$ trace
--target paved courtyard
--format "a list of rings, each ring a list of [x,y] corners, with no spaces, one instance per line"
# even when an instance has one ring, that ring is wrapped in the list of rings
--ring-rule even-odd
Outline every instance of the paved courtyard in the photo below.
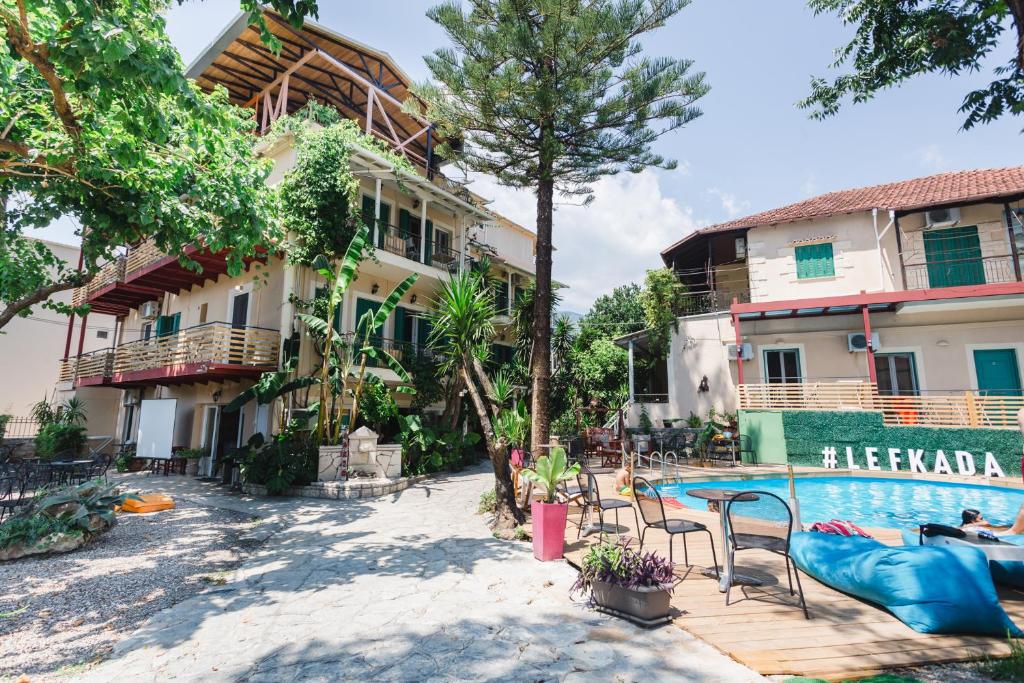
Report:
[[[155,477],[131,479],[137,485],[260,516],[267,520],[256,529],[270,538],[225,584],[162,611],[116,647],[109,659],[79,678],[88,681],[330,681],[354,679],[381,681],[509,680],[526,681],[752,681],[764,679],[687,634],[672,627],[646,631],[591,611],[567,597],[575,573],[567,564],[534,562],[528,544],[495,540],[475,511],[480,493],[491,484],[491,473],[479,470],[436,478],[392,496],[372,501],[259,500],[229,495],[187,479]]]

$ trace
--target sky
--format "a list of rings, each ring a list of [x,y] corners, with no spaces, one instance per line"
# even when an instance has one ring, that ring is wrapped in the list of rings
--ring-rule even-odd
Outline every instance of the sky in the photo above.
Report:
[[[942,171],[1019,165],[1022,161],[1024,120],[1008,118],[970,131],[959,131],[962,118],[957,110],[965,93],[989,80],[990,69],[952,79],[939,76],[923,77],[884,93],[870,103],[848,106],[826,122],[812,120],[794,104],[808,93],[811,75],[832,75],[833,50],[845,43],[852,31],[834,15],[814,15],[801,0],[696,0],[663,28],[642,40],[647,54],[694,60],[693,71],[703,71],[712,91],[697,103],[704,115],[688,125],[659,139],[655,151],[679,162],[677,170],[619,174],[596,183],[594,201],[585,208],[568,202],[556,206],[554,233],[554,278],[564,284],[562,309],[585,312],[596,298],[627,282],[642,282],[646,269],[662,266],[659,252],[693,229],[794,202],[825,192],[922,176]],[[319,23],[389,53],[416,82],[428,78],[422,56],[448,43],[445,34],[424,15],[435,0],[376,0],[372,3],[320,0]],[[192,61],[238,12],[238,0],[188,0],[168,13],[168,32],[187,64]],[[530,228],[534,227],[535,201],[531,193],[498,186],[488,179],[476,179],[471,189],[495,200],[491,207]],[[1008,39],[994,62],[1007,60],[1013,44]]]

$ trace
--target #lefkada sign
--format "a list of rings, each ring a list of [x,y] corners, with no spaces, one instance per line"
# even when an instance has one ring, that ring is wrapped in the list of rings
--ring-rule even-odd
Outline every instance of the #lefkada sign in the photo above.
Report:
[[[847,469],[854,470],[883,471],[907,471],[914,473],[993,477],[1006,477],[1005,473],[994,454],[988,451],[981,455],[977,455],[965,450],[954,450],[949,456],[942,450],[927,452],[923,449],[866,447],[856,450],[852,447],[845,447],[845,458],[841,459],[839,451],[835,446],[828,446],[821,451],[823,468],[834,469],[843,466]]]

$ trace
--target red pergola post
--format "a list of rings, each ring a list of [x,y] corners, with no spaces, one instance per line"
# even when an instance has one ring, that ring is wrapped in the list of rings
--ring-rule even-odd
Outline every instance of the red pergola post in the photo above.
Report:
[[[80,356],[82,355],[84,344],[84,340],[87,326],[88,314],[82,317],[79,337],[78,344],[78,351],[77,355]]]
[[[867,306],[863,306],[862,311],[864,330],[867,345],[866,350],[869,376],[871,383],[877,385],[877,375],[875,363],[874,350],[872,342],[872,336],[869,310]]]

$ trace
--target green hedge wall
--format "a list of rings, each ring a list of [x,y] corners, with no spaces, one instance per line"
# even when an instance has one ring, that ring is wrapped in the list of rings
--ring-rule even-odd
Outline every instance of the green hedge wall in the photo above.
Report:
[[[900,470],[909,470],[906,453],[907,448],[921,449],[925,451],[923,460],[929,472],[934,471],[936,452],[942,449],[955,474],[957,470],[955,450],[969,451],[973,456],[979,475],[984,473],[985,452],[991,452],[1007,477],[1021,477],[1021,460],[1024,438],[1018,430],[929,428],[925,427],[890,427],[884,425],[881,413],[868,412],[782,411],[788,461],[795,465],[822,466],[822,449],[831,446],[837,448],[838,468],[846,468],[846,447],[853,447],[856,462],[866,469],[864,450],[866,446],[879,448],[878,457],[882,470],[890,470],[887,448],[902,448]]]

